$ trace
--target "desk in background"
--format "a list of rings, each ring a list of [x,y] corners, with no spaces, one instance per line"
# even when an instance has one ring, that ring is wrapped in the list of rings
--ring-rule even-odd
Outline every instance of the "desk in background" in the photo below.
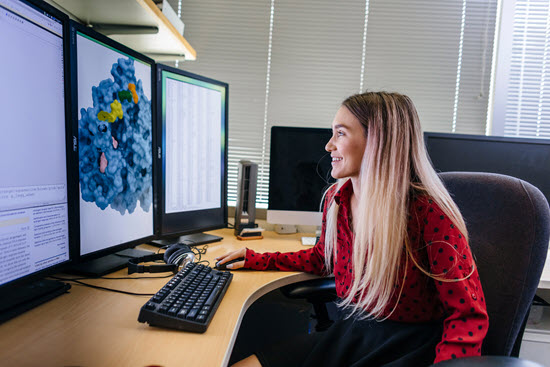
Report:
[[[74,284],[69,292],[18,317],[0,325],[0,361],[3,366],[143,366],[153,365],[166,366],[223,366],[227,365],[243,316],[250,305],[261,296],[284,285],[315,277],[304,273],[271,271],[261,272],[243,270],[233,272],[234,277],[207,331],[203,334],[198,334],[151,327],[146,324],[138,323],[137,319],[140,308],[150,297],[133,296],[99,290]],[[240,241],[235,238],[231,229],[208,232],[225,237],[223,241],[211,244],[203,257],[213,265],[215,257],[242,247],[248,247],[256,251],[294,251],[304,249],[300,241],[300,235],[278,235],[272,232],[264,232],[264,240]],[[87,283],[139,293],[155,293],[167,282],[169,278],[154,279],[103,280],[86,280]],[[136,278],[142,276],[151,277],[165,274],[137,274],[127,275],[127,270],[123,269],[107,276]]]

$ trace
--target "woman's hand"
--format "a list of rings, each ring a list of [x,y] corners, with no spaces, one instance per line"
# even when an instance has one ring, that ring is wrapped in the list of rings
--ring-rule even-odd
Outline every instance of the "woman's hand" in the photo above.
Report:
[[[229,261],[236,259],[241,259],[243,260],[239,261],[227,265],[228,270],[229,269],[234,270],[244,267],[245,262],[246,248],[242,248],[240,249],[215,258],[217,264],[221,265]]]

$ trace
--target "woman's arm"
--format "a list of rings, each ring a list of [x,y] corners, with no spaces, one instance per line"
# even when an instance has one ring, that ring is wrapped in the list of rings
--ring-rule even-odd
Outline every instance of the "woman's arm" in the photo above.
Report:
[[[256,253],[255,251],[245,248],[229,253],[220,257],[216,258],[222,264],[230,260],[238,258],[244,258],[244,261],[240,261],[227,266],[234,270],[243,267],[248,269],[261,270],[301,271],[321,275],[326,275],[326,269],[324,259],[324,242],[326,226],[326,213],[334,195],[335,187],[333,186],[326,195],[323,211],[321,233],[320,239],[314,247],[296,252],[290,252],[286,253],[276,252]]]
[[[278,252],[257,253],[247,248],[243,248],[226,254],[215,259],[221,264],[234,259],[243,258],[244,260],[227,265],[228,269],[234,270],[242,268],[257,270],[301,271],[321,275],[325,274],[324,255],[324,244],[323,242],[324,236],[321,237],[317,244],[312,248],[295,252],[282,253]]]
[[[324,274],[324,246],[321,240],[312,248],[296,252],[280,253],[281,252],[267,253],[258,253],[247,248],[243,248],[226,254],[215,259],[220,265],[232,260],[241,258],[244,260],[227,265],[227,269],[235,270],[241,268],[257,270],[302,271],[319,275]]]
[[[246,250],[245,262],[244,267],[249,269],[260,270],[301,271],[321,275],[325,274],[323,235],[321,238],[313,248],[296,252],[283,253],[279,252],[257,253],[249,249]]]

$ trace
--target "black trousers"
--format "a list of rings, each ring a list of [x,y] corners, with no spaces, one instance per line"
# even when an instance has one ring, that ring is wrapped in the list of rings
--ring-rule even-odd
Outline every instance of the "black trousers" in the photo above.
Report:
[[[263,367],[294,366],[309,366],[313,367],[328,366],[365,366],[374,367],[378,366],[405,367],[428,366],[434,362],[436,345],[442,339],[442,322],[412,324],[390,321],[356,320],[350,319],[337,321],[325,332],[300,335],[282,343],[255,353]]]

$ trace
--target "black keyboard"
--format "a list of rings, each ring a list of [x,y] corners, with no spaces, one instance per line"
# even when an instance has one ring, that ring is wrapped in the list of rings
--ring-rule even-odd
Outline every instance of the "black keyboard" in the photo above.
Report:
[[[153,326],[164,327],[193,332],[204,333],[211,321],[234,275],[229,272],[215,270],[201,264],[189,263],[169,281],[141,308],[138,321]]]

